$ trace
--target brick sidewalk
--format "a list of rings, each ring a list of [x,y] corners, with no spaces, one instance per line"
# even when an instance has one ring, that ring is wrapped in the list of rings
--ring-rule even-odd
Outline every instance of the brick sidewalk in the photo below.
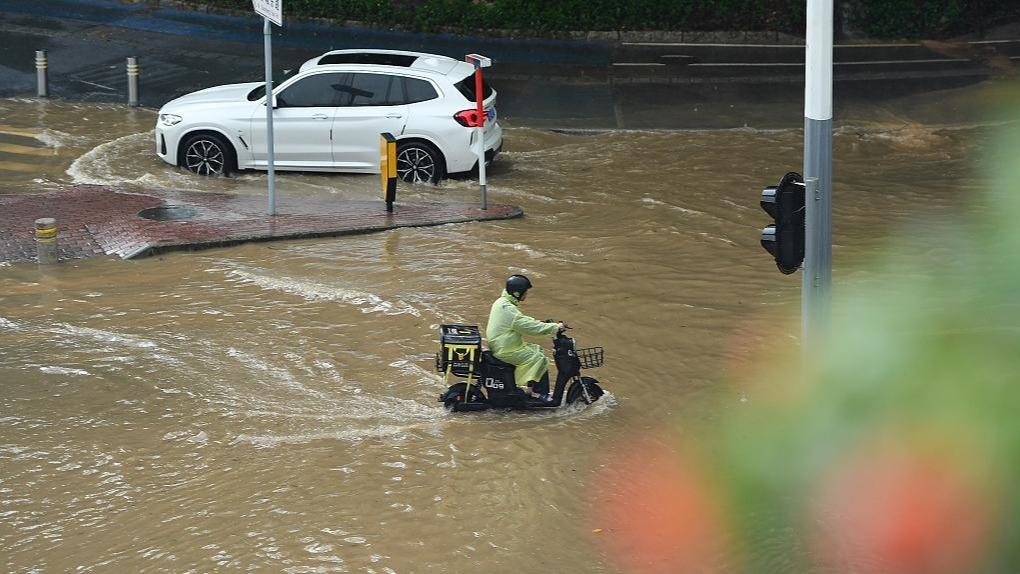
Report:
[[[523,216],[522,208],[510,205],[490,205],[483,211],[474,203],[395,204],[393,214],[387,214],[382,201],[350,201],[311,199],[279,199],[276,217],[266,216],[266,198],[225,194],[154,190],[141,194],[97,186],[77,186],[65,191],[34,194],[0,195],[0,261],[12,262],[35,261],[34,220],[51,216],[57,220],[60,259],[78,259],[112,254],[126,259],[172,250],[200,249],[253,241],[331,236],[374,232],[402,227],[427,226],[461,222],[506,219]],[[164,205],[185,206],[194,210],[194,216],[184,221],[156,221],[138,217],[140,210]]]

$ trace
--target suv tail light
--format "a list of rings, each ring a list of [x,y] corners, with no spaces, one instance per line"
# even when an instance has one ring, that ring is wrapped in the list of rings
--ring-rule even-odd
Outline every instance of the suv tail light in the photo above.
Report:
[[[453,117],[459,124],[465,127],[478,127],[483,125],[479,117],[478,111],[475,109],[467,109],[469,110],[458,111]]]

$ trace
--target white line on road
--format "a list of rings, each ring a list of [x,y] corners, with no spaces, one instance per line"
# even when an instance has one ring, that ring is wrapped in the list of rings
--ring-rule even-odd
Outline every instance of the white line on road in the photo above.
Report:
[[[117,91],[113,88],[100,84],[80,79],[77,79],[77,81],[85,84],[93,86],[110,91]]]

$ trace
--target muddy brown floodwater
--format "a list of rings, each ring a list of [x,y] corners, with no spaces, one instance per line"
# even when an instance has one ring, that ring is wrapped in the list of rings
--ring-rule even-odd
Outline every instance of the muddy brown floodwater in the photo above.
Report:
[[[255,244],[130,261],[95,259],[47,267],[0,264],[0,565],[5,572],[451,572],[618,572],[599,543],[613,528],[590,517],[599,503],[590,487],[609,448],[659,428],[680,436],[749,399],[726,384],[727,376],[783,324],[795,325],[801,277],[780,275],[757,243],[767,218],[758,206],[758,191],[802,164],[802,130],[734,130],[564,134],[509,125],[507,151],[490,170],[489,200],[522,205],[527,215],[521,220],[401,230],[365,236]],[[838,119],[835,140],[835,290],[870,278],[858,265],[893,229],[949,214],[982,182],[975,175],[993,128],[975,121],[940,121],[937,103],[963,95],[856,109]],[[532,316],[567,320],[581,346],[604,345],[607,364],[593,373],[610,393],[596,405],[544,414],[447,414],[435,400],[444,385],[431,368],[439,323],[482,322],[506,275],[528,274],[536,286],[524,308]],[[85,183],[265,194],[263,174],[206,180],[166,167],[151,150],[154,112],[115,105],[0,100],[0,184],[7,193],[28,193]],[[281,195],[376,198],[376,178],[283,173],[276,184]],[[397,201],[476,198],[474,182],[461,179],[436,188],[401,186]],[[777,555],[776,572],[789,572]]]

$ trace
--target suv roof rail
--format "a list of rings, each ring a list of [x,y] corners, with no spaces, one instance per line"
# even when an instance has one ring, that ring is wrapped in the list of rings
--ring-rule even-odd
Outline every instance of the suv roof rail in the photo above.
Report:
[[[326,52],[307,61],[300,67],[301,72],[316,66],[345,64],[393,66],[437,73],[445,75],[450,74],[455,70],[468,74],[474,70],[470,65],[450,57],[442,55],[408,51],[372,49],[345,49]]]

